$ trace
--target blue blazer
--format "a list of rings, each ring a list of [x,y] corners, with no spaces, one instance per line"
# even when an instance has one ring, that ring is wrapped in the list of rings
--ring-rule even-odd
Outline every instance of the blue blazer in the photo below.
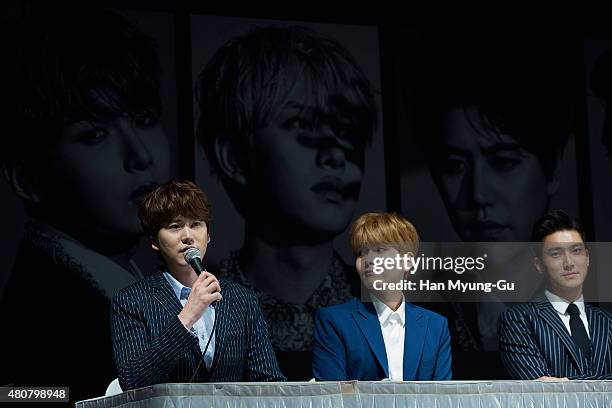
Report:
[[[188,382],[196,370],[202,355],[197,339],[185,328],[177,317],[182,307],[173,290],[161,272],[156,273],[118,292],[113,298],[111,310],[111,329],[114,355],[121,389],[126,390],[160,383],[177,382]],[[223,298],[216,306],[215,351],[210,372],[202,362],[195,378],[198,382],[284,381],[285,377],[280,371],[269,339],[265,320],[254,294],[246,288],[227,280],[219,279]]]
[[[607,311],[585,304],[591,342],[591,352],[592,358],[590,363],[584,358],[574,343],[566,327],[549,301],[545,299],[529,303],[517,305],[501,314],[498,320],[498,332],[501,357],[504,364],[513,378],[527,380],[536,379],[543,376],[568,377],[570,379],[612,379],[612,317]]]
[[[377,381],[389,377],[389,368],[382,331],[375,308],[371,302],[365,303],[354,299],[344,304],[319,309],[315,317],[313,360],[313,370],[315,378],[320,381],[363,380]],[[446,318],[410,303],[405,304],[405,329],[403,375],[404,381],[421,380],[451,380],[451,362],[450,337]]]

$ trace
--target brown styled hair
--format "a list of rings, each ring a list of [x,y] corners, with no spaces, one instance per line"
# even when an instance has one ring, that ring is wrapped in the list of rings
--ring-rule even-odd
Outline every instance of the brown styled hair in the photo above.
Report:
[[[146,196],[139,207],[139,217],[145,233],[151,237],[155,238],[161,228],[180,216],[204,221],[210,231],[211,213],[211,206],[209,201],[204,192],[196,185],[190,181],[185,181],[173,180],[157,187]]]

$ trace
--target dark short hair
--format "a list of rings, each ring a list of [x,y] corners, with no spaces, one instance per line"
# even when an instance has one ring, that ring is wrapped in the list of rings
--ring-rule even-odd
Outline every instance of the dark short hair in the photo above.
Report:
[[[444,36],[435,37],[425,43],[420,51],[414,78],[414,121],[418,142],[430,163],[437,169],[441,143],[445,138],[448,114],[451,109],[476,108],[475,125],[486,130],[489,135],[496,137],[507,135],[516,140],[524,149],[537,157],[547,178],[551,179],[558,160],[562,154],[570,134],[570,111],[567,58],[561,47],[556,44],[538,43],[531,40],[493,35],[489,38],[467,35],[463,37],[458,35],[451,38]]]
[[[115,12],[100,9],[60,11],[45,7],[31,10],[25,17],[6,25],[1,72],[3,108],[0,112],[2,122],[12,133],[3,136],[1,158],[8,164],[31,157],[33,165],[60,141],[66,121],[90,120],[105,121],[118,117],[130,117],[137,123],[150,123],[159,119],[161,114],[160,89],[160,68],[154,39],[144,34],[125,17]]]
[[[179,216],[186,217],[198,220],[204,221],[209,229],[212,218],[212,211],[210,203],[205,194],[197,185],[190,181],[184,181],[172,180],[157,187],[147,195],[139,206],[139,217],[145,233],[151,237],[156,237],[160,229]]]
[[[540,253],[541,249],[541,244],[547,236],[559,231],[576,231],[580,234],[583,241],[585,241],[585,233],[579,220],[572,217],[562,210],[553,210],[536,221],[532,231],[531,242],[538,243],[537,252],[535,253]]]
[[[370,82],[352,56],[344,47],[334,40],[318,36],[302,26],[279,27],[256,27],[246,34],[230,40],[217,51],[200,74],[196,88],[196,94],[200,109],[200,117],[197,127],[197,137],[213,170],[220,178],[226,188],[232,190],[233,181],[225,177],[215,151],[215,141],[220,138],[228,141],[239,163],[244,163],[249,151],[256,142],[253,137],[255,131],[267,125],[289,100],[291,93],[297,84],[304,83],[307,92],[305,104],[316,105],[315,119],[322,120],[339,121],[331,124],[350,128],[348,134],[358,146],[364,146],[372,140],[377,117],[373,90]]]

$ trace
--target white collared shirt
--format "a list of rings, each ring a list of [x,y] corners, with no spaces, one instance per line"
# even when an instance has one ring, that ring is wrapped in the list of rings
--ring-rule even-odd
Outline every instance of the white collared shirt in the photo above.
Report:
[[[215,318],[215,310],[214,305],[210,305],[199,320],[192,326],[193,331],[189,332],[197,336],[200,350],[204,352],[207,343],[213,327]],[[177,297],[184,308],[188,299],[181,299],[181,294],[183,288],[191,290],[192,289],[183,285],[170,274],[167,272],[163,272],[163,275],[170,284]],[[215,338],[213,337],[204,356],[204,363],[209,370],[211,368],[215,349]]]
[[[385,346],[389,371],[389,379],[393,381],[403,381],[404,342],[405,338],[405,302],[404,298],[395,312],[374,296],[372,296],[373,304],[376,310],[381,327]]]
[[[571,302],[568,301],[558,296],[547,290],[546,289],[545,295],[552,305],[563,322],[566,328],[571,336],[570,321],[570,316],[567,312],[567,308]],[[588,321],[586,314],[584,300],[582,295],[580,298],[573,303],[577,306],[580,313],[580,317],[585,327],[587,334],[590,338],[589,326]]]

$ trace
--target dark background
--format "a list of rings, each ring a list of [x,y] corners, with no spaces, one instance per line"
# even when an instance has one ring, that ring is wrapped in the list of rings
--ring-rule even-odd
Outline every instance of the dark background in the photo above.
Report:
[[[197,118],[193,95],[193,85],[198,64],[203,66],[214,50],[228,38],[258,23],[301,24],[337,39],[353,53],[374,85],[379,105],[380,123],[373,145],[367,152],[368,161],[362,192],[356,214],[378,210],[399,211],[414,223],[425,241],[453,241],[457,239],[418,148],[409,144],[411,107],[407,106],[405,84],[416,44],[431,33],[459,32],[464,31],[473,35],[510,37],[518,35],[559,42],[569,49],[571,66],[570,74],[572,121],[571,137],[564,155],[561,187],[552,200],[551,208],[561,208],[582,219],[591,241],[612,241],[612,219],[607,210],[612,206],[612,191],[609,181],[612,165],[600,140],[604,103],[592,93],[588,86],[590,68],[601,51],[612,48],[608,24],[592,21],[588,29],[573,25],[564,25],[562,20],[546,24],[523,18],[519,27],[513,17],[490,19],[469,17],[469,13],[438,15],[425,12],[407,13],[400,18],[390,10],[353,8],[341,10],[287,7],[234,7],[227,5],[189,2],[180,4],[164,1],[97,1],[89,4],[119,10],[132,19],[143,31],[157,39],[162,67],[162,102],[164,109],[162,122],[172,148],[173,174],[196,181],[210,194],[216,209],[216,224],[227,237],[209,254],[213,263],[241,243],[241,222],[219,183],[211,176],[194,139],[194,125]],[[0,186],[2,212],[5,216],[7,233],[0,238],[0,289],[8,277],[20,237],[24,216],[21,204],[2,179]],[[3,2],[3,17],[19,16],[38,3],[25,1]],[[346,260],[351,263],[345,233],[337,239],[337,248]],[[57,8],[75,8],[75,4],[58,4]]]
[[[215,209],[215,242],[209,254],[212,272],[216,262],[241,245],[242,222],[218,181],[210,175],[202,153],[195,142],[194,129],[197,113],[193,93],[195,77],[216,49],[229,38],[248,29],[253,24],[270,22],[303,25],[336,39],[351,51],[377,91],[380,123],[372,145],[367,151],[367,164],[360,199],[355,216],[368,211],[397,211],[413,222],[425,241],[454,241],[458,239],[451,225],[439,194],[420,151],[411,142],[411,107],[406,82],[417,44],[432,32],[442,33],[460,30],[483,36],[497,35],[507,38],[520,34],[561,44],[569,55],[570,137],[562,162],[561,186],[551,201],[551,208],[561,208],[584,221],[588,241],[612,241],[612,181],[612,164],[601,141],[604,104],[589,88],[589,72],[596,58],[605,50],[612,50],[611,30],[605,23],[595,24],[589,30],[550,28],[532,22],[519,25],[515,22],[484,19],[475,24],[470,19],[448,23],[430,15],[421,20],[418,13],[408,13],[400,19],[393,18],[394,13],[374,10],[375,4],[367,4],[368,9],[333,10],[313,9],[304,4],[291,7],[248,9],[217,4],[177,4],[167,1],[148,1],[114,2],[95,3],[123,12],[135,22],[144,33],[156,38],[163,71],[161,94],[164,110],[162,122],[171,145],[172,175],[195,181],[209,194]],[[12,193],[4,180],[0,181],[0,210],[5,221],[3,232],[0,236],[0,292],[10,273],[25,219],[21,203]],[[18,16],[34,4],[30,2],[3,2],[4,16]],[[345,233],[336,240],[336,247],[347,263],[352,263]]]

